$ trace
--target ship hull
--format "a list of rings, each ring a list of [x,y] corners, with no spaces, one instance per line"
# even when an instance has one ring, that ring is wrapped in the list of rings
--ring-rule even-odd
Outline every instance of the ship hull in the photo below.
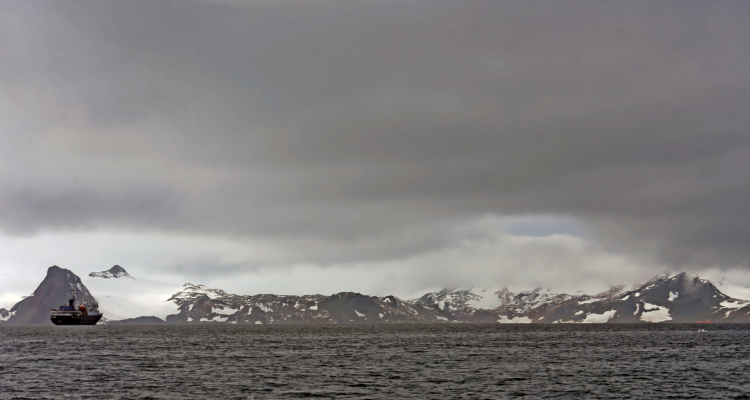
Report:
[[[97,315],[75,316],[51,316],[50,318],[53,324],[58,325],[94,325],[102,318],[102,314]]]

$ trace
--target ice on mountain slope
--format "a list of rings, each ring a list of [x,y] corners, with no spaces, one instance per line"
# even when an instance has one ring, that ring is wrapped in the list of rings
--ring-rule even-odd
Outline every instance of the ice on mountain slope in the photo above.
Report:
[[[728,300],[720,303],[721,307],[731,309],[739,309],[744,307],[750,305],[750,302],[744,301],[736,301]]]
[[[588,314],[582,323],[606,323],[615,316],[617,310],[612,310],[599,314]]]
[[[672,320],[672,318],[669,313],[669,309],[668,308],[655,305],[643,302],[644,308],[642,313],[640,319],[645,322],[662,322]]]
[[[723,293],[732,298],[742,300],[746,300],[750,301],[750,288],[743,287],[732,283],[723,277],[722,277],[711,280],[711,282]]]

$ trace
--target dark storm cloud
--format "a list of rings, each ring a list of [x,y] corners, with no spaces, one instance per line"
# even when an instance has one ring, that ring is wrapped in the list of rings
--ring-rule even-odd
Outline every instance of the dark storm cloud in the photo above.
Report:
[[[632,252],[653,254],[670,263],[744,265],[750,233],[748,206],[750,155],[750,79],[746,71],[750,61],[750,9],[744,3],[728,2],[434,2],[218,2],[152,1],[92,2],[7,2],[0,26],[3,138],[5,143],[0,203],[1,228],[14,232],[105,226],[281,237],[312,237],[362,244],[362,258],[404,255],[456,239],[429,229],[487,215],[563,215],[578,219],[603,243]],[[384,237],[405,237],[420,232],[403,246]]]

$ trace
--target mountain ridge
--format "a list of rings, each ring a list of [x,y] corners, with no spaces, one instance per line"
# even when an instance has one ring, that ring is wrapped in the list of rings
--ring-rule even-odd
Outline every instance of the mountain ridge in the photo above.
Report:
[[[643,284],[627,289],[622,284],[593,295],[557,293],[547,289],[512,292],[506,288],[498,289],[475,288],[465,289],[448,289],[427,293],[418,298],[406,300],[393,296],[373,296],[352,292],[343,292],[330,295],[279,295],[271,294],[237,295],[203,285],[187,283],[165,301],[175,305],[176,310],[162,319],[167,323],[289,324],[298,323],[426,323],[445,322],[490,323],[678,323],[709,322],[750,323],[750,290],[719,279],[719,285],[746,298],[728,296],[709,280],[694,274],[683,272],[675,275],[659,274]],[[67,269],[51,266],[46,277],[32,295],[25,298],[8,310],[0,309],[0,324],[49,324],[48,310],[67,300],[70,290],[75,288],[83,301],[93,305],[98,303],[76,275]],[[104,272],[120,277],[129,276],[120,266]],[[126,323],[153,322],[155,317],[128,318]],[[128,310],[130,304],[122,304]]]

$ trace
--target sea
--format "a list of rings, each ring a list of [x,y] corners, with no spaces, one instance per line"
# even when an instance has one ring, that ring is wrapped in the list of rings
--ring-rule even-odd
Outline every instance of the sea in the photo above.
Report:
[[[750,399],[750,325],[681,325],[677,324],[589,325],[416,324],[390,325],[204,325],[104,326],[0,326],[0,398],[5,399],[489,399],[521,398],[542,399]]]

